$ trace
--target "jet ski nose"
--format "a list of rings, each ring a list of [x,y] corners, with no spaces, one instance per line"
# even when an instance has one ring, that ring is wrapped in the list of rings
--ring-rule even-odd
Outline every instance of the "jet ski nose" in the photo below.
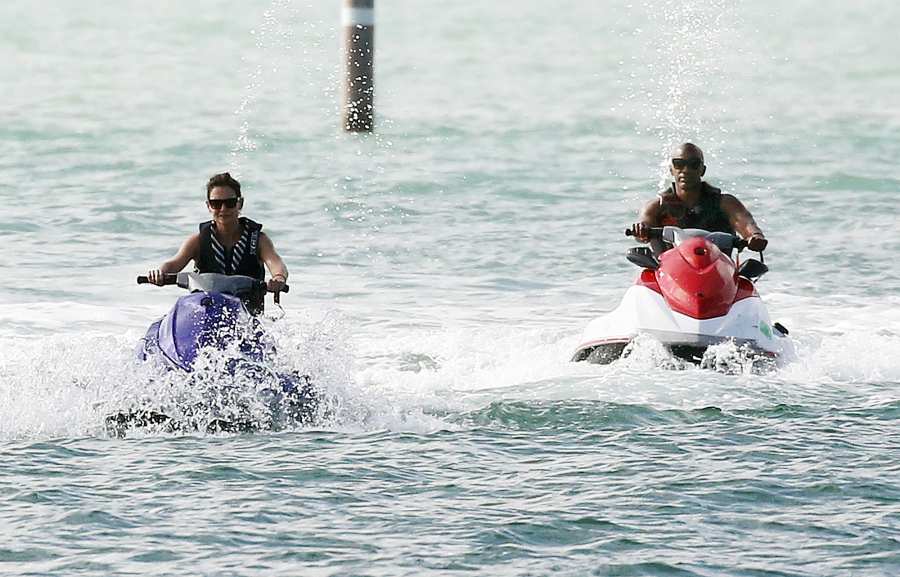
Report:
[[[719,251],[715,246],[708,243],[705,239],[698,237],[688,239],[677,247],[677,252],[681,257],[685,263],[695,270],[701,270],[707,268],[716,262],[720,255]]]

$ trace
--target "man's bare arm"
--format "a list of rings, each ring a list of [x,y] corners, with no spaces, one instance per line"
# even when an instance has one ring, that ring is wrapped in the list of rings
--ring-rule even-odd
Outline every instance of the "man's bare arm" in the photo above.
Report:
[[[649,228],[658,226],[659,222],[659,215],[660,203],[657,198],[646,203],[638,214],[639,222],[632,225],[632,231],[637,240],[644,242],[649,242],[648,232]]]
[[[768,242],[764,234],[749,211],[736,197],[726,194],[722,194],[721,207],[728,217],[732,228],[743,238],[749,241],[749,247],[753,250],[761,251],[766,248]]]

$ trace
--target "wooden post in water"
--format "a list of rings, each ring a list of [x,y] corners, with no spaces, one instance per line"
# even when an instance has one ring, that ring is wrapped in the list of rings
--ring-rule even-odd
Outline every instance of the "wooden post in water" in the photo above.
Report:
[[[374,128],[374,79],[373,75],[374,55],[374,0],[343,0],[342,18],[344,30],[345,69],[342,120],[343,129],[352,132],[371,132]]]

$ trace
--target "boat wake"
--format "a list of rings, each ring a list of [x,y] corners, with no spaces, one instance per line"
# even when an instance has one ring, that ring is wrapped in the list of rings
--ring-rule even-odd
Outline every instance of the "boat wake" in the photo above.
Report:
[[[295,323],[267,322],[267,329],[282,354],[263,362],[251,362],[239,349],[201,348],[191,373],[168,370],[158,362],[135,360],[134,349],[140,338],[133,332],[117,336],[99,334],[61,335],[15,340],[3,338],[3,349],[15,347],[15,355],[4,354],[0,366],[0,438],[42,438],[84,436],[117,436],[183,433],[187,434],[265,430],[310,426],[324,421],[338,412],[340,395],[352,377],[349,351],[344,347],[343,320],[339,314],[328,313],[317,319],[306,317]],[[295,375],[302,386],[301,401],[279,394],[282,375]]]
[[[652,338],[635,339],[630,354],[608,365],[569,362],[570,353],[578,343],[577,321],[564,328],[519,328],[508,325],[408,328],[386,333],[375,325],[363,328],[334,310],[296,313],[266,327],[278,347],[277,366],[253,367],[223,379],[220,368],[228,361],[227,351],[201,355],[203,366],[192,378],[156,372],[150,364],[136,363],[132,352],[140,337],[137,331],[114,335],[97,333],[63,334],[0,339],[0,439],[36,439],[111,436],[106,420],[111,413],[147,410],[147,422],[126,431],[126,436],[208,434],[216,416],[238,411],[258,430],[307,429],[359,432],[384,430],[426,433],[465,426],[459,417],[499,403],[545,404],[559,402],[595,402],[669,410],[699,410],[709,406],[725,410],[762,410],[777,406],[880,406],[898,401],[900,332],[890,328],[893,317],[879,311],[882,328],[872,332],[874,308],[835,311],[804,307],[804,301],[773,294],[780,310],[788,310],[797,359],[776,370],[760,373],[738,345],[722,343],[706,350],[707,370],[677,358]],[[261,381],[271,372],[307,374],[322,396],[313,421],[302,422],[255,398],[227,393],[237,384]],[[156,421],[149,408],[179,406],[175,414],[184,427]]]

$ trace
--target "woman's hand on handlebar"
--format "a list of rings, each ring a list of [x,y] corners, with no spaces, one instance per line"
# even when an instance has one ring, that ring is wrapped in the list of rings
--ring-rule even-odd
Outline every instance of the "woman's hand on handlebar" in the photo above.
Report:
[[[153,269],[148,271],[147,278],[150,283],[159,286],[164,286],[164,273],[159,269]]]
[[[286,283],[286,280],[284,276],[279,274],[277,274],[269,279],[266,285],[268,291],[270,292],[277,293],[283,291]]]

